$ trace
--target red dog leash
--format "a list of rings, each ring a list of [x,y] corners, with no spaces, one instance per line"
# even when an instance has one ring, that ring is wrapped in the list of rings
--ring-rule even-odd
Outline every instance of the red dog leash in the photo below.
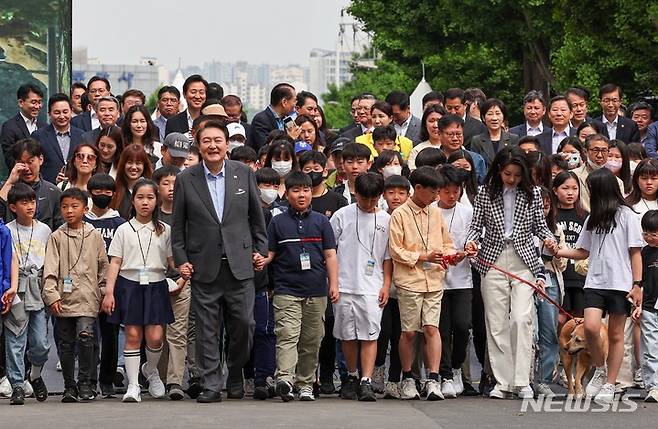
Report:
[[[565,315],[570,319],[574,319],[576,318],[562,307],[555,301],[550,297],[541,289],[535,285],[525,280],[514,274],[504,270],[485,260],[480,257],[477,257],[478,261],[484,265],[501,273],[519,282],[529,286],[532,288],[541,296],[556,307],[559,311]],[[447,263],[449,259],[455,259],[453,258],[449,258],[450,255],[443,258]]]

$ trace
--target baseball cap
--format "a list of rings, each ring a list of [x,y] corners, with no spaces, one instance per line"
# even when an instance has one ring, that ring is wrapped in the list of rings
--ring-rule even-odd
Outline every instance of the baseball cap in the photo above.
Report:
[[[312,145],[304,141],[297,141],[295,144],[295,152],[296,154],[302,152],[304,152],[312,150]]]
[[[167,149],[172,157],[177,158],[185,158],[189,155],[190,151],[191,144],[189,139],[185,134],[174,132],[167,135],[164,140],[163,145],[167,147]]]
[[[235,135],[241,135],[246,138],[246,131],[243,125],[237,122],[233,122],[226,125],[229,132],[229,138]]]
[[[225,118],[229,118],[224,108],[221,104],[212,104],[205,107],[201,110],[202,115],[220,116]]]
[[[349,139],[344,137],[340,137],[335,140],[330,150],[330,154],[332,154],[336,152],[342,152],[344,145],[352,142],[353,141]]]

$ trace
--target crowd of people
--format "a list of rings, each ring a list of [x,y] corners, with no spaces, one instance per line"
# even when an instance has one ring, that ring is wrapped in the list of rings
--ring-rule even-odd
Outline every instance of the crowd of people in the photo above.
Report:
[[[492,398],[551,396],[566,374],[560,361],[559,334],[570,318],[582,325],[594,372],[584,390],[567,390],[609,404],[622,389],[646,388],[646,402],[658,402],[658,122],[652,124],[653,106],[641,101],[624,108],[622,88],[603,84],[598,95],[602,116],[589,117],[590,92],[577,86],[547,100],[541,92],[531,90],[522,101],[524,123],[510,128],[507,105],[477,88],[433,91],[424,96],[422,118],[411,115],[409,95],[393,90],[382,100],[364,92],[351,101],[352,123],[339,130],[330,128],[316,95],[281,82],[272,88],[269,106],[248,122],[239,97],[224,94],[221,86],[192,74],[182,88],[162,86],[154,113],[145,108],[146,95],[135,88],[114,96],[108,80],[97,75],[47,99],[48,125],[39,121],[44,93],[35,85],[23,84],[17,91],[19,113],[1,126],[0,145],[8,174],[0,194],[0,278],[2,324],[0,393],[19,406],[30,396],[44,402],[49,392],[42,375],[50,350],[49,333],[52,329],[64,383],[63,403],[122,396],[122,402],[140,402],[143,389],[152,397],[212,403],[225,397],[313,401],[325,394],[368,402],[382,398],[435,400],[480,395]],[[471,371],[472,350],[482,369],[479,376]],[[600,335],[602,324],[607,325],[607,348]]]

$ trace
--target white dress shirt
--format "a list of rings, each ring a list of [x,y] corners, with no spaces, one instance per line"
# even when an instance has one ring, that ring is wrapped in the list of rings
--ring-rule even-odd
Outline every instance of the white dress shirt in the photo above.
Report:
[[[526,121],[526,135],[529,136],[535,136],[541,134],[543,131],[543,123],[539,121],[539,125],[537,127],[533,127],[528,123]]]
[[[25,116],[21,111],[20,114],[26,125],[28,130],[29,134],[31,134],[38,129],[37,125],[37,121],[35,118],[34,120]]]
[[[405,136],[409,126],[411,117],[413,115],[409,114],[409,116],[405,122],[403,124],[399,125],[396,123],[394,123],[394,127],[398,136]]]
[[[554,128],[552,134],[552,154],[557,153],[557,149],[559,145],[563,139],[569,137],[570,133],[570,127],[568,126],[561,132],[556,132]]]
[[[95,110],[92,109],[90,113],[91,123],[91,129],[93,130],[100,127],[100,122]]]
[[[603,115],[602,120],[602,121],[605,125],[607,129],[609,138],[611,140],[616,139],[616,135],[618,123],[618,116],[611,122],[607,119],[605,115]]]
[[[513,237],[515,204],[516,202],[517,187],[510,187],[504,186],[503,191],[503,198],[504,220],[504,238],[510,241]]]

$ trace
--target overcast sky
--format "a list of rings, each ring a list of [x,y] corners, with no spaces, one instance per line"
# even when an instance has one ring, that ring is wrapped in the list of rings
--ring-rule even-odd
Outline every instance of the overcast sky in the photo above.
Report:
[[[96,57],[107,64],[136,64],[142,56],[156,57],[167,68],[176,69],[180,56],[183,66],[200,65],[207,61],[216,60],[224,62],[246,61],[251,63],[288,64],[307,65],[311,48],[335,49],[341,9],[349,4],[349,0],[131,0],[112,1],[100,0],[73,0],[73,47],[87,46],[89,57]]]

